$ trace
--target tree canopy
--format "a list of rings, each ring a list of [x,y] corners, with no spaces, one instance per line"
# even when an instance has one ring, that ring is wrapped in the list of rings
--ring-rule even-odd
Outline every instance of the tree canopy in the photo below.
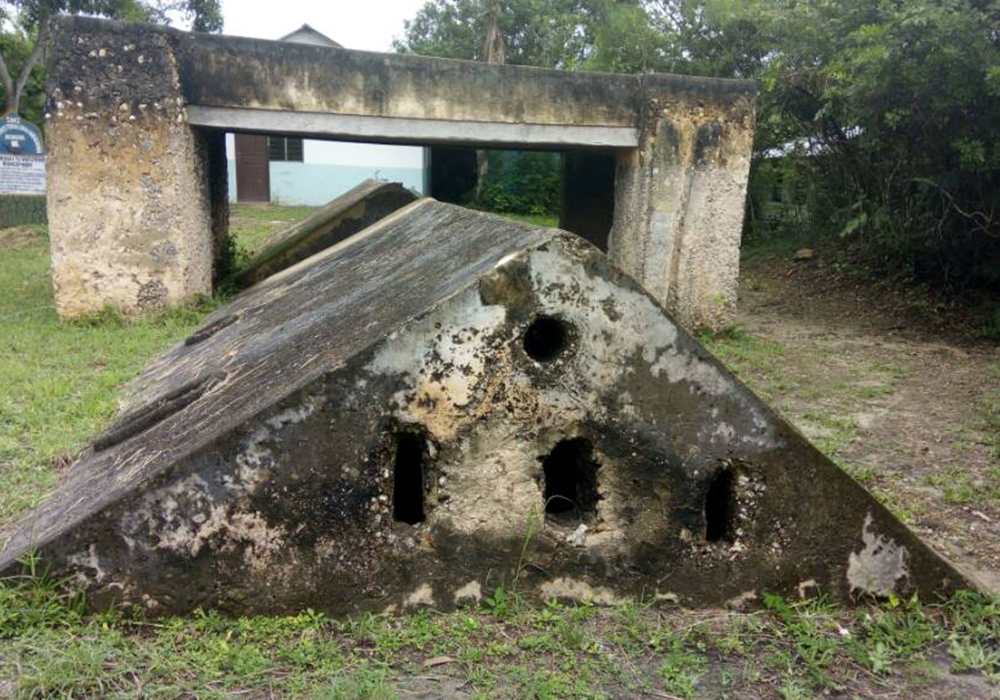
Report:
[[[0,114],[19,111],[32,122],[40,123],[43,98],[41,54],[45,44],[48,18],[56,14],[87,14],[134,22],[168,23],[175,17],[189,21],[195,31],[221,31],[223,24],[219,0],[0,0],[0,106]]]
[[[408,24],[397,50],[476,60],[484,12],[495,6],[507,42],[508,62],[551,67],[626,72],[656,71],[757,79],[760,93],[747,234],[756,235],[797,227],[816,235],[833,236],[855,247],[874,264],[956,286],[971,284],[1000,288],[1000,0],[556,0],[430,0]]]

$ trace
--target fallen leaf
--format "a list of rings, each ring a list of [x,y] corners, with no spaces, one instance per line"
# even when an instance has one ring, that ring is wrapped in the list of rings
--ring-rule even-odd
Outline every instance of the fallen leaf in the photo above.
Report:
[[[423,662],[423,666],[428,667],[432,667],[441,665],[453,662],[455,660],[451,657],[447,656],[438,656],[427,659]]]

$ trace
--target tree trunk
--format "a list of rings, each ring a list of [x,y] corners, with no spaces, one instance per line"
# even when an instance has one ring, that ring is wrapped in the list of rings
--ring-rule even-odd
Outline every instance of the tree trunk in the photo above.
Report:
[[[38,34],[32,50],[21,69],[16,81],[14,81],[0,51],[0,84],[4,88],[5,104],[2,114],[18,113],[21,95],[33,69],[40,59],[47,40],[48,26],[48,16],[40,19]]]
[[[499,7],[495,6],[488,11],[488,16],[486,20],[486,32],[483,43],[481,60],[487,63],[501,65],[505,64],[505,49],[502,34],[499,25],[498,17]],[[476,149],[477,173],[475,192],[475,198],[477,205],[481,198],[488,172],[488,155],[487,151]]]

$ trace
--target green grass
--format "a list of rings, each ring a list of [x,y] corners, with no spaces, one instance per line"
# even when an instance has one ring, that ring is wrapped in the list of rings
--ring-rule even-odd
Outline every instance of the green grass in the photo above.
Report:
[[[995,388],[982,399],[980,409],[982,428],[986,435],[990,450],[991,459],[1000,467],[1000,362],[990,368],[987,379]]]
[[[50,278],[47,240],[41,231],[23,246],[0,248],[0,460],[0,524],[36,502],[70,460],[83,448],[88,438],[105,426],[116,405],[116,389],[138,372],[148,359],[183,337],[197,326],[204,314],[205,306],[168,312],[143,321],[128,321],[110,312],[81,322],[63,323],[56,317]]]
[[[508,593],[509,610],[501,619],[488,607],[443,613],[426,610],[401,616],[365,614],[341,622],[310,611],[290,616],[228,619],[211,612],[150,621],[113,612],[87,618],[80,613],[79,602],[45,577],[31,576],[0,583],[0,678],[9,679],[12,697],[35,698],[177,698],[269,697],[282,698],[398,698],[401,689],[431,678],[434,687],[445,679],[481,698],[593,699],[644,694],[678,698],[725,697],[732,691],[740,697],[812,697],[833,693],[867,697],[876,689],[903,689],[929,683],[946,668],[1000,681],[1000,600],[965,592],[938,606],[897,600],[846,611],[818,600],[796,603],[765,594],[766,610],[750,613],[684,611],[636,601],[606,608],[587,604],[530,606]]]
[[[82,321],[60,322],[55,312],[50,274],[48,244],[43,227],[18,234],[16,244],[0,246],[0,481],[0,526],[39,501],[65,467],[85,448],[87,440],[107,425],[117,405],[118,390],[153,357],[190,333],[217,301],[208,299],[190,308],[174,310],[140,320],[129,320],[110,311]],[[314,207],[282,207],[235,204],[231,210],[231,230],[239,248],[251,255],[270,234],[310,214]],[[554,220],[544,217],[515,217],[543,225],[554,225]]]
[[[752,389],[766,399],[770,400],[787,388],[784,379],[785,374],[781,363],[787,350],[780,343],[754,336],[738,325],[718,334],[702,333],[699,339],[701,343]]]
[[[524,214],[502,213],[498,215],[518,221],[544,227],[554,228],[558,227],[558,216],[554,215],[540,215]]]
[[[766,256],[776,256],[790,258],[798,250],[802,248],[816,248],[820,242],[816,235],[804,227],[800,230],[791,235],[786,232],[782,235],[753,236],[743,238],[741,248],[741,261],[748,262]]]
[[[230,230],[242,250],[248,255],[255,254],[270,234],[302,219],[315,211],[315,207],[296,206],[291,207],[249,204],[231,204],[230,209]]]
[[[0,483],[0,526],[35,503],[55,482],[64,467],[86,446],[88,439],[105,427],[117,406],[118,389],[131,378],[152,358],[190,333],[218,302],[209,298],[193,306],[162,313],[140,320],[130,320],[111,312],[76,322],[60,322],[55,312],[50,274],[48,242],[42,227],[18,235],[16,245],[0,246]],[[266,207],[235,205],[232,210],[232,233],[241,246],[252,250],[271,232],[298,220],[313,210],[307,207]]]

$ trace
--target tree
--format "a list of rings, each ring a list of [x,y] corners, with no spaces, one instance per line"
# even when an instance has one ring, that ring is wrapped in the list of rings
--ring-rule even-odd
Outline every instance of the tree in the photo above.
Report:
[[[986,285],[1000,290],[1000,2],[993,0],[914,0],[874,3],[863,0],[761,1],[759,15],[773,38],[773,50],[759,72],[763,106],[771,120],[809,137],[815,146],[805,172],[823,198],[814,208],[813,225],[852,242],[869,260],[894,271],[903,272],[946,285]]]
[[[633,73],[651,71],[756,79],[759,87],[755,152],[750,185],[751,198],[779,189],[801,202],[785,227],[839,237],[871,263],[945,284],[988,286],[1000,290],[1000,0],[601,0],[430,0],[408,24],[398,50],[457,58],[480,59],[485,9],[498,4],[509,63]]]
[[[501,31],[499,21],[499,7],[495,6],[487,10],[485,33],[481,52],[482,60],[489,64],[502,65],[506,63],[506,55],[504,38]],[[486,151],[480,149],[476,151],[477,175],[475,194],[476,201],[481,198],[487,175],[489,163]]]
[[[9,22],[10,31],[0,31],[0,59],[5,59],[7,64],[18,70],[24,65],[32,51],[33,43],[31,34],[12,20]],[[24,97],[20,102],[18,111],[28,120],[39,124],[43,113],[43,79],[40,70],[34,70],[29,75],[22,90]],[[0,68],[0,116],[5,115],[4,99],[8,92],[7,84],[10,78],[3,79],[3,70]]]
[[[3,114],[19,111],[23,94],[30,81],[34,81],[40,90],[39,62],[47,40],[49,17],[58,13],[94,15],[136,22],[149,22],[168,23],[172,15],[178,15],[191,21],[194,29],[201,31],[221,31],[222,21],[219,0],[0,0],[0,90],[3,96]],[[5,24],[12,29],[8,32],[3,31]],[[32,47],[25,52],[26,45]]]
[[[178,16],[190,25],[192,31],[216,33],[220,33],[223,28],[223,19],[219,0],[157,0],[157,14],[166,21],[172,16]]]
[[[495,15],[500,33],[504,39],[506,64],[525,65],[570,69],[578,66],[585,58],[592,41],[589,36],[588,5],[587,0],[428,0],[413,20],[404,21],[404,37],[394,42],[394,48],[400,52],[470,60],[485,60],[483,38],[487,33],[489,18]]]
[[[853,247],[867,261],[887,271],[911,275],[943,285],[1000,287],[1000,4],[995,0],[916,0],[877,2],[854,0],[658,0],[655,15],[664,33],[672,38],[678,72],[757,78],[760,89],[754,168],[751,173],[751,194],[767,190],[780,180],[783,189],[802,197],[806,219],[789,221],[789,227],[806,227],[816,235],[833,235]],[[788,153],[781,159],[772,158],[776,148]]]

